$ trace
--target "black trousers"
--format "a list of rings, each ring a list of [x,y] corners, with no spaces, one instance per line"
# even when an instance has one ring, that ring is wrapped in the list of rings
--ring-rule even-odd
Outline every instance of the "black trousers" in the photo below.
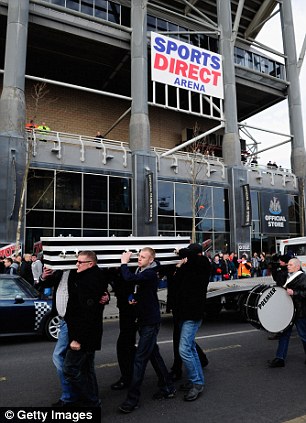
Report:
[[[129,385],[132,379],[134,358],[135,358],[136,346],[136,337],[138,326],[137,326],[135,313],[133,307],[129,306],[128,308],[125,307],[119,308],[119,327],[120,331],[118,336],[116,348],[117,352],[117,358],[119,366],[121,373],[121,381]]]

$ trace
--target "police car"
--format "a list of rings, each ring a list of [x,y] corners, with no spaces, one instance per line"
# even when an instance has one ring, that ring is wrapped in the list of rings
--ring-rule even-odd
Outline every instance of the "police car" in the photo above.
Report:
[[[12,275],[0,274],[0,337],[6,336],[27,335],[37,334],[46,336],[50,341],[56,341],[58,337],[59,326],[60,322],[59,317],[52,314],[52,299],[40,299],[41,295],[26,281],[18,275]]]

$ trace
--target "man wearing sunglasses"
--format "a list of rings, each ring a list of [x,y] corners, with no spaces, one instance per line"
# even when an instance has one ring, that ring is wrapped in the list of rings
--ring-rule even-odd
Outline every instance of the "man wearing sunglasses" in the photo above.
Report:
[[[107,288],[108,284],[97,264],[97,259],[96,254],[92,251],[84,251],[78,254],[77,271],[71,271],[68,281],[68,292],[69,296],[65,318],[68,327],[69,345],[64,362],[63,371],[66,378],[76,390],[81,401],[80,405],[94,407],[101,405],[98,394],[97,382],[94,367],[95,350],[101,350],[102,329],[102,315],[104,307],[102,299],[108,297]]]

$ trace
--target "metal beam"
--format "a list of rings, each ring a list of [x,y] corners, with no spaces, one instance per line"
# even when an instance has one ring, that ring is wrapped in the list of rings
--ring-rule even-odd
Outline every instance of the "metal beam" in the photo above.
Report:
[[[212,25],[216,27],[217,27],[217,24],[206,15],[202,12],[189,1],[187,0],[182,0],[185,4],[195,11],[206,21]]]
[[[251,37],[255,34],[255,37],[259,31],[259,27],[260,29],[266,21],[266,20],[270,15],[278,2],[279,1],[273,0],[264,0],[260,8],[256,14],[248,28],[245,32],[245,38],[249,39]]]
[[[303,61],[305,56],[306,46],[306,33],[305,35],[302,47],[297,64],[298,73],[300,74],[301,69],[303,64]]]
[[[175,152],[180,150],[193,143],[198,141],[207,136],[219,130],[220,129],[224,128],[224,123],[222,122],[221,124],[187,141],[162,154],[161,153],[161,157],[165,157]]]
[[[242,14],[243,9],[245,0],[239,0],[239,1],[236,14],[234,23],[233,28],[231,42],[235,44],[239,28],[240,21]]]

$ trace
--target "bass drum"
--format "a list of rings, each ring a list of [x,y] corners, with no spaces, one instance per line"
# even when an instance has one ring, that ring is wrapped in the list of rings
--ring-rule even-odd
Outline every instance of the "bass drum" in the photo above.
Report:
[[[276,286],[257,285],[248,294],[245,304],[245,308],[247,320],[256,328],[262,328],[270,332],[275,333],[281,332],[288,328],[293,323],[295,312],[294,305],[291,296],[289,296],[284,288]]]

